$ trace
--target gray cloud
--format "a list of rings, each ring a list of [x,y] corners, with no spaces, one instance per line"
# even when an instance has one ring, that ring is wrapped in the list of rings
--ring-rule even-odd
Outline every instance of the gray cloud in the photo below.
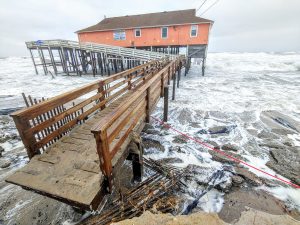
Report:
[[[194,8],[200,5],[202,1],[188,0],[183,1],[165,0],[140,1],[136,0],[121,1],[115,0],[106,1],[102,0],[45,0],[41,1],[33,0],[22,1],[14,0],[0,1],[0,56],[17,56],[28,55],[24,42],[29,40],[48,39],[58,38],[76,40],[77,38],[74,31],[94,24],[100,21],[105,15],[109,17],[114,16],[183,9],[190,8]],[[300,51],[300,15],[299,11],[300,7],[300,0],[250,0],[246,1],[236,0],[221,0],[202,17],[216,21],[212,29],[209,51]],[[216,0],[208,0],[204,6],[198,13],[199,15]]]

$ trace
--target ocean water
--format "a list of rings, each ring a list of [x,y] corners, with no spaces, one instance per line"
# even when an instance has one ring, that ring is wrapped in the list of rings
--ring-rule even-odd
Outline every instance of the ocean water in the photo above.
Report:
[[[300,97],[299,93],[300,81],[300,53],[208,53],[206,75],[201,77],[201,67],[193,64],[187,77],[182,76],[180,88],[176,90],[176,101],[169,101],[169,123],[177,129],[190,135],[198,138],[208,143],[212,141],[220,145],[228,143],[232,144],[238,148],[237,153],[243,156],[250,163],[269,173],[281,176],[265,165],[269,159],[268,151],[258,146],[257,139],[249,130],[260,132],[265,129],[260,120],[261,112],[268,110],[275,110],[283,113],[300,123]],[[54,77],[43,75],[42,70],[36,76],[30,57],[10,57],[0,59],[0,110],[23,106],[21,94],[23,92],[34,97],[50,97],[102,78],[93,76],[69,77],[60,75]],[[232,174],[224,169],[224,165],[219,162],[213,161],[211,156],[207,149],[191,141],[184,144],[174,144],[174,139],[178,134],[169,130],[162,131],[158,123],[152,120],[152,125],[158,130],[164,132],[164,136],[156,135],[145,135],[161,142],[165,147],[166,151],[162,153],[154,151],[146,156],[154,159],[179,158],[182,162],[172,163],[176,167],[184,168],[191,164],[201,167],[205,173],[196,174],[196,180],[189,182],[189,189],[184,195],[190,202],[205,189],[198,185],[196,181],[205,182],[217,170],[225,171],[222,178],[216,182],[230,181]],[[287,202],[289,207],[300,209],[300,192],[284,185],[279,185],[273,188],[267,187],[260,187],[268,191],[275,196]],[[217,212],[221,210],[223,203],[223,192],[213,189],[199,202],[198,207],[208,212]],[[213,136],[206,134],[199,134],[199,130],[204,130],[217,126],[235,127],[228,135]],[[0,125],[0,136],[12,132],[17,133],[12,122],[8,125]],[[162,119],[163,103],[161,100],[152,116]],[[296,147],[300,145],[300,133],[287,136]],[[22,143],[6,143],[0,144],[7,152]],[[180,147],[182,151],[173,151],[173,147]],[[258,176],[264,177],[262,173],[252,170]],[[19,167],[25,163],[19,163]]]
[[[273,110],[285,114],[298,123],[300,119],[300,98],[299,94],[300,80],[300,54],[294,53],[209,53],[207,61],[206,75],[201,77],[201,66],[194,65],[187,77],[182,78],[179,88],[176,92],[176,100],[169,103],[169,119],[168,123],[176,129],[209,144],[213,148],[212,142],[218,145],[231,144],[239,150],[235,152],[250,164],[268,173],[286,180],[289,180],[266,166],[270,156],[269,150],[260,146],[260,139],[251,132],[258,133],[269,130],[261,120],[261,114],[265,111]],[[184,168],[190,164],[196,165],[203,168],[203,172],[206,176],[200,175],[197,179],[205,182],[216,170],[222,170],[224,165],[218,162],[214,161],[206,148],[190,140],[185,144],[174,144],[174,138],[179,134],[169,130],[162,136],[146,135],[146,137],[158,140],[167,148],[166,152],[162,153],[155,152],[149,156],[159,160],[172,157],[182,159],[183,163],[177,163],[172,165]],[[300,210],[300,190],[282,184],[273,188],[263,186],[262,189],[285,201],[288,207]],[[208,212],[218,212],[222,207],[222,193],[215,190],[204,196],[205,201],[200,201],[198,207]],[[219,135],[199,134],[199,130],[207,130],[218,125],[235,128],[227,135]],[[299,133],[285,136],[285,140],[291,141],[295,147],[299,145],[300,137]],[[163,104],[161,100],[154,114],[156,118],[162,118],[163,110]],[[196,198],[201,187],[195,185],[189,193],[191,199]],[[266,179],[275,180],[269,176],[254,169],[248,169],[258,176]],[[225,173],[223,179],[230,181],[231,173]],[[181,152],[173,151],[174,147],[181,147]],[[155,128],[159,130],[161,126],[154,121]],[[280,136],[279,141],[283,142]]]

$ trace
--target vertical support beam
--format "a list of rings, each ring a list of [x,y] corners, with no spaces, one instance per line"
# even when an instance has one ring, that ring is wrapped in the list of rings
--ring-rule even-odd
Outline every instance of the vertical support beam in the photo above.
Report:
[[[101,53],[97,53],[98,65],[101,72],[102,77],[103,75],[103,69],[102,58],[101,54],[102,55]]]
[[[38,47],[38,51],[41,63],[43,67],[44,72],[45,76],[48,72],[45,64],[46,64],[44,56],[41,48]]]
[[[170,67],[168,67],[168,85],[170,85],[171,76],[170,73]]]
[[[88,73],[87,68],[87,64],[88,66],[87,61],[87,55],[86,51],[82,50],[81,49],[82,64],[83,71],[84,71],[86,75]]]
[[[205,74],[205,68],[206,58],[204,57],[202,61],[202,76],[206,75]]]
[[[100,81],[100,84],[98,89],[98,93],[102,93],[103,94],[99,99],[100,103],[101,102],[105,100],[105,95],[104,90],[105,90],[104,86],[104,82],[102,81]],[[105,104],[99,109],[103,110],[106,106]]]
[[[70,66],[72,68],[72,72],[74,72],[75,74],[76,70],[76,69],[74,61],[73,53],[73,49],[69,48],[71,49],[68,49]],[[77,74],[78,76],[78,73]]]
[[[189,68],[189,57],[187,57],[185,63],[185,77],[187,75]]]
[[[51,61],[51,62],[55,75],[57,75],[57,69],[56,65],[52,51],[52,50],[49,46],[48,48],[49,54]]]
[[[61,51],[61,49],[58,49],[59,56],[60,58],[60,62],[63,72],[66,72],[64,65],[64,63],[62,57],[63,57]]]
[[[70,62],[69,59],[68,50],[64,48],[63,49],[63,56],[65,64],[65,68],[66,68],[67,75],[70,75],[71,70],[70,70],[69,66]]]
[[[169,90],[169,86],[165,86],[167,87],[164,87],[164,110],[163,121],[166,122],[168,121],[168,102]]]
[[[77,73],[81,76],[82,74],[82,70],[81,72],[79,62],[78,58],[79,58],[77,50],[74,48],[74,56],[76,69]]]
[[[173,83],[172,99],[173,100],[175,100],[175,95],[176,81],[176,72],[172,69]]]
[[[179,84],[181,77],[181,67],[179,63],[178,67],[178,71],[177,69],[178,74],[177,81],[177,88],[179,88]]]
[[[115,73],[119,72],[118,71],[117,64],[117,60],[115,59],[113,60]]]
[[[67,75],[69,75],[68,63],[67,60],[68,62],[65,50],[62,46],[61,48],[62,57],[64,66],[65,69],[64,69]]]
[[[161,92],[160,97],[163,97],[164,95],[164,73],[162,73],[161,76]]]
[[[102,53],[102,61],[104,72],[105,74],[107,72],[106,61],[105,55],[106,54]]]
[[[138,154],[132,154],[132,163],[133,177],[133,181],[141,182],[142,181],[143,171],[143,165],[142,160],[143,160],[142,156],[141,156]]]
[[[35,70],[35,71],[38,76],[38,72],[36,64],[33,56],[32,49],[29,48],[30,53],[31,57]]]
[[[77,52],[77,54],[79,61],[80,64],[79,65],[78,63],[79,69],[81,65],[81,71],[80,69],[81,73],[81,76],[84,71],[84,69],[82,59],[82,54],[80,49],[78,49]]]
[[[124,71],[124,57],[122,57],[121,60],[121,71]]]
[[[150,107],[151,101],[150,103],[151,99],[151,95],[150,97],[151,90],[149,86],[147,89],[147,93],[146,98],[147,98],[146,113],[146,123],[149,123],[150,121],[151,105]]]
[[[112,168],[111,159],[110,155],[108,142],[107,133],[106,131],[102,131],[98,133],[94,133],[95,138],[96,140],[97,148],[97,152],[99,157],[100,163],[100,169],[103,174],[105,178],[104,184],[105,182],[106,184],[108,189],[106,190],[110,193],[112,193],[113,185]]]
[[[109,60],[107,59],[107,55],[105,55],[105,61],[107,69],[108,76],[110,76],[110,71],[109,64]]]
[[[186,57],[188,57],[188,54],[189,50],[188,52],[189,45],[187,45],[186,48]]]
[[[36,144],[36,138],[35,140],[34,136],[28,135],[24,136],[24,131],[30,129],[31,127],[28,121],[23,120],[17,116],[12,115],[13,119],[20,136],[23,143],[26,149],[29,159],[31,159],[34,155],[39,154],[40,154],[39,150],[34,148],[35,142]]]

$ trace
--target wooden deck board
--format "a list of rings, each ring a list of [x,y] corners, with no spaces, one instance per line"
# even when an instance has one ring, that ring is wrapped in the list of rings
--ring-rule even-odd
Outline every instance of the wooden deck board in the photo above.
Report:
[[[57,142],[48,148],[44,154],[34,156],[28,164],[7,178],[6,181],[16,184],[39,193],[84,207],[89,208],[96,198],[99,198],[99,193],[101,192],[103,177],[99,167],[99,159],[96,150],[96,143],[94,137],[89,130],[91,126],[100,118],[108,114],[114,108],[129,97],[131,93],[127,93],[91,118],[85,123],[74,128],[68,135],[63,137]],[[124,152],[130,140],[126,140],[121,149],[116,155],[112,162],[113,167],[120,162]]]

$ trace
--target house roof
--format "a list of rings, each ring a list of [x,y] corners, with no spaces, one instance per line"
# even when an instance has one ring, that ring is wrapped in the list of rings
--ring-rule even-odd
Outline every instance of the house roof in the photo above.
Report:
[[[75,32],[78,33],[109,30],[122,29],[136,28],[151,27],[173,25],[185,24],[202,23],[213,23],[213,21],[196,16],[196,12],[195,9],[186,9],[188,10],[169,11],[154,13],[135,15],[116,17],[106,18],[101,21],[95,25],[86,28]]]

